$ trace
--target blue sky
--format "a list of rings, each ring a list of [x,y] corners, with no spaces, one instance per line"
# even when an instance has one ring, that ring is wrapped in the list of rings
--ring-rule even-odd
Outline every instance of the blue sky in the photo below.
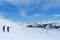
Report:
[[[48,21],[46,20],[50,21],[55,20],[60,20],[60,0],[0,0],[0,17],[2,17],[10,20],[15,21],[27,22],[40,21]]]

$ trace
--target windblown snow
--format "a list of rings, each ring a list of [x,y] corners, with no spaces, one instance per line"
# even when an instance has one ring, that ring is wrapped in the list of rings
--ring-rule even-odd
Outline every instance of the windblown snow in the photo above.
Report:
[[[6,19],[2,18],[0,18],[0,40],[60,40],[60,31],[56,30],[57,29],[51,30],[44,30],[46,29],[43,30],[39,28],[29,28],[25,26],[27,25],[23,26],[25,25],[20,25],[16,23]],[[5,24],[6,27],[9,26],[10,28],[10,32],[5,31],[4,33],[2,29],[2,28]],[[24,24],[24,23],[23,22],[23,24]],[[6,28],[5,28],[5,29],[6,29]]]

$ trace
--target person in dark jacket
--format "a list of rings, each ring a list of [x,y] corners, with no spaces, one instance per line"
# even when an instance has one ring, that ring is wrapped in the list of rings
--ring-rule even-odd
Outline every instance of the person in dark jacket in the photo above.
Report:
[[[3,26],[3,32],[5,32],[5,26]]]
[[[8,33],[10,28],[10,27],[8,25],[7,30]]]

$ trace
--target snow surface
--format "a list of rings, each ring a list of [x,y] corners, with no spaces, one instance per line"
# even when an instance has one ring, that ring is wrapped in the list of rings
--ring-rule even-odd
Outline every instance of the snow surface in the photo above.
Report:
[[[2,18],[0,18],[0,40],[60,40],[60,31],[56,30],[57,29],[51,30],[44,30],[46,29],[43,30],[39,28],[30,28],[26,27],[23,25],[16,24],[16,23],[6,19]],[[10,32],[6,32],[8,31],[4,32],[3,33],[2,28],[5,24],[6,28],[8,25],[10,28]]]

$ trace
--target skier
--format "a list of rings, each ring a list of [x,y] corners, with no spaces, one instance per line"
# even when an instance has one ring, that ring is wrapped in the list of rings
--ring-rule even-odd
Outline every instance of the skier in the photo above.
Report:
[[[5,32],[5,26],[3,26],[3,32]]]
[[[7,28],[7,32],[9,32],[9,27],[10,29],[9,25]]]

